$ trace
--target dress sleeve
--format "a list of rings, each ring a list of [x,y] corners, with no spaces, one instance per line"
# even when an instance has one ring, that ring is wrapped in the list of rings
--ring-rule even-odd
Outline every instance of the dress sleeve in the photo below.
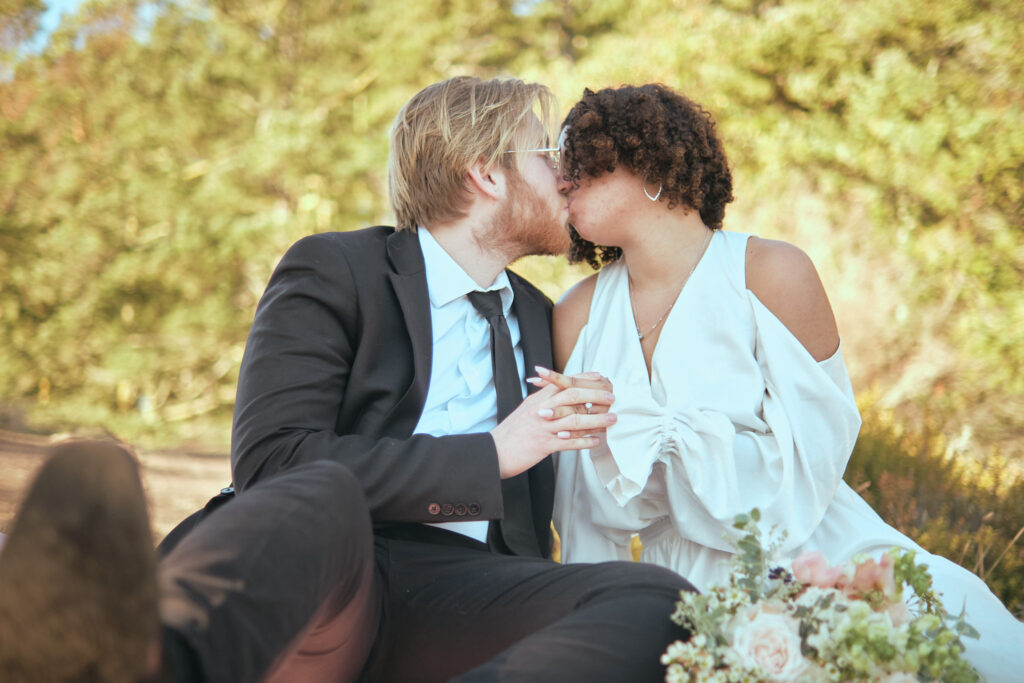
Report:
[[[618,506],[625,506],[643,493],[656,462],[664,463],[669,515],[680,535],[703,545],[723,550],[733,550],[729,540],[737,535],[732,525],[735,516],[757,506],[768,528],[775,525],[787,534],[782,547],[783,553],[804,543],[818,526],[839,485],[862,423],[840,350],[824,362],[816,362],[797,339],[752,293],[747,292],[757,327],[755,355],[766,384],[761,416],[766,428],[755,430],[737,426],[723,413],[687,405],[670,392],[665,406],[657,404],[646,388],[616,387],[616,410],[620,420],[607,434],[607,447],[591,450],[596,473]]]

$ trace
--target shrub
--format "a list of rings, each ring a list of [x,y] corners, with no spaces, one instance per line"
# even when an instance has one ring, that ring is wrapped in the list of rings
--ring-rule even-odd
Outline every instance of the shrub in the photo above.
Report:
[[[966,453],[951,455],[945,439],[937,429],[925,426],[909,431],[894,422],[890,414],[873,407],[863,408],[864,424],[846,473],[845,478],[885,520],[931,552],[944,556],[979,575],[1017,617],[1024,617],[1024,480],[996,450],[979,457]]]

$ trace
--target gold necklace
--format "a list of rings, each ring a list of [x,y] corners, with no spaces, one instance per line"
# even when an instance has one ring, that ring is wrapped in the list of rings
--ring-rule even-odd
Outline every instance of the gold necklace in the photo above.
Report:
[[[633,312],[634,324],[640,342],[657,329],[667,316],[673,307],[687,281],[694,271],[702,258],[708,246],[713,231],[706,228],[707,232],[706,237],[701,250],[690,269],[680,283],[672,300],[669,305],[655,323],[645,332],[641,332],[636,319],[635,309]]]

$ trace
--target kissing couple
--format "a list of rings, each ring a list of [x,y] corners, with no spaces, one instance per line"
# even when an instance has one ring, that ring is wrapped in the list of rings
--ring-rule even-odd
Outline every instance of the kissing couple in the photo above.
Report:
[[[401,108],[392,127],[388,172],[389,199],[397,225],[303,237],[282,257],[257,308],[239,375],[231,447],[233,485],[173,531],[154,553],[135,461],[121,446],[101,441],[59,444],[33,484],[0,555],[0,679],[14,681],[654,681],[665,677],[659,658],[669,643],[689,636],[669,619],[680,590],[702,589],[726,576],[732,518],[757,506],[765,520],[787,532],[784,556],[818,549],[833,563],[895,545],[919,550],[949,605],[965,605],[982,638],[968,644],[967,659],[994,681],[1019,670],[1024,630],[978,578],[944,558],[928,554],[880,519],[841,479],[861,425],[831,308],[811,260],[795,246],[723,229],[725,207],[732,199],[731,172],[712,116],[698,104],[660,84],[587,91],[558,127],[550,90],[518,80],[459,77],[426,87]],[[506,266],[524,255],[565,253],[600,270],[570,290],[557,305]],[[643,540],[643,563],[628,561],[632,535]],[[562,542],[561,563],[552,562],[552,517]]]

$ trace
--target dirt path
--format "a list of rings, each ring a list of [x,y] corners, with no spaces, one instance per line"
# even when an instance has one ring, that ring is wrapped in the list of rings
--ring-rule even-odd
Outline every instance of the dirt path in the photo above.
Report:
[[[151,520],[155,539],[160,539],[183,518],[200,507],[223,486],[230,481],[229,460],[228,455],[202,455],[174,452],[159,452],[137,451],[142,468],[143,481],[149,496]],[[36,470],[44,460],[46,448],[52,441],[47,437],[0,430],[0,531],[7,531],[20,501]]]

